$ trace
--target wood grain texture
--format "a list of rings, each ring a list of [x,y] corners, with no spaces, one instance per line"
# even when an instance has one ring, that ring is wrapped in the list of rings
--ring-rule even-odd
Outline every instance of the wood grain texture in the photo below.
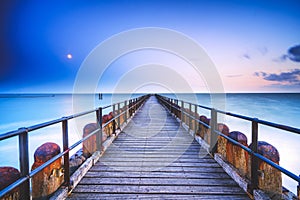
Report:
[[[158,103],[156,98],[153,95],[142,107],[114,142],[96,164],[91,168],[73,191],[67,199],[249,199],[246,193],[228,176],[220,165],[204,151],[199,144],[181,127],[179,122],[171,115]]]

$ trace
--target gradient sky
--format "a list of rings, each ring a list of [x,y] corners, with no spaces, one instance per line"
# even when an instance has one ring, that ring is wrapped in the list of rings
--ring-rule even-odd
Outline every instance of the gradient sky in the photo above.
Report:
[[[225,92],[300,92],[300,47],[297,47],[300,43],[300,0],[257,0],[181,1],[84,1],[26,1],[2,0],[0,6],[0,93],[9,93],[44,92],[48,93],[63,92],[72,92],[76,75],[81,64],[88,55],[97,45],[111,36],[127,30],[146,27],[158,27],[170,29],[180,32],[194,39],[207,53],[214,63],[222,79]],[[107,71],[107,84],[101,86],[100,90],[109,92],[119,77],[118,68],[129,66],[136,57],[142,58],[137,55],[114,63],[115,66],[111,72]],[[295,47],[299,51],[288,52],[290,48]],[[200,92],[206,90],[199,86],[196,90]],[[72,54],[72,59],[67,58],[67,54]],[[150,58],[154,57],[155,53],[150,53]],[[139,64],[143,63],[143,59],[139,59]]]

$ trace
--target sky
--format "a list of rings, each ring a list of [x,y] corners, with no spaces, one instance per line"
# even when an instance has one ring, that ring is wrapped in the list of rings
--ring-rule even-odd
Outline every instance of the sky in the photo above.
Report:
[[[30,1],[2,0],[0,6],[0,93],[49,93],[74,92],[74,86],[84,62],[93,51],[106,40],[125,31],[140,29],[147,27],[155,27],[175,31],[192,39],[204,50],[213,63],[220,77],[225,92],[300,92],[300,0],[252,0],[172,1],[130,1],[126,0],[120,1],[92,1]],[[105,73],[100,76],[96,91],[111,92],[120,84],[127,84],[129,73],[131,78],[138,78],[136,73],[131,73],[150,64],[166,66],[181,76],[195,92],[211,92],[206,77],[195,77],[189,63],[185,61],[177,55],[172,55],[168,52],[147,49],[122,55],[107,66]],[[134,91],[142,91],[141,87],[150,92],[159,92],[163,85],[155,82],[140,83]],[[100,60],[107,55],[99,55]],[[142,70],[138,73],[147,72]]]

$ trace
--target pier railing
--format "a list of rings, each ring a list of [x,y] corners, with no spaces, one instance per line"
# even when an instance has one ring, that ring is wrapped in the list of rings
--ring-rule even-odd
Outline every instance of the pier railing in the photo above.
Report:
[[[79,145],[86,141],[93,136],[96,135],[96,150],[102,152],[102,137],[103,131],[108,125],[112,124],[112,133],[114,133],[122,124],[127,122],[127,121],[145,101],[150,95],[145,95],[140,97],[131,99],[126,101],[98,108],[88,111],[61,118],[32,126],[5,133],[0,135],[0,141],[14,137],[18,137],[19,141],[19,161],[20,177],[8,186],[0,191],[0,199],[5,198],[12,192],[18,193],[18,199],[27,200],[31,198],[30,180],[44,169],[48,167],[57,160],[63,157],[63,168],[64,180],[62,184],[66,187],[70,188],[70,172],[69,159],[70,157],[69,152]],[[61,124],[62,129],[63,151],[45,162],[45,163],[30,171],[29,164],[28,136],[30,132],[57,124]],[[96,113],[97,126],[98,128],[86,135],[80,140],[70,146],[69,147],[68,121],[72,119],[87,115],[92,113]],[[104,122],[103,121],[103,111],[108,108],[112,108],[112,117]]]
[[[299,193],[300,187],[300,177],[288,170],[282,167],[277,163],[264,156],[258,151],[259,146],[258,135],[258,125],[264,125],[293,133],[300,134],[300,129],[292,127],[274,123],[267,121],[249,117],[220,110],[188,102],[159,95],[156,95],[161,103],[172,113],[181,120],[181,123],[185,123],[189,131],[193,131],[195,135],[198,130],[200,126],[207,128],[210,132],[210,137],[208,142],[209,146],[209,153],[214,154],[217,150],[217,142],[219,141],[218,137],[224,138],[231,143],[239,147],[251,155],[250,162],[250,176],[251,182],[247,189],[252,195],[254,190],[259,189],[259,177],[261,173],[259,169],[259,162],[263,161],[264,162],[283,173],[292,179],[298,182],[297,192],[298,191],[297,197],[300,197]],[[244,145],[235,138],[230,137],[228,134],[224,134],[223,131],[218,128],[218,114],[222,114],[243,120],[251,122],[251,133],[252,143],[248,148],[248,145]],[[198,108],[201,108],[210,111],[210,119],[208,121],[202,120],[198,113]]]

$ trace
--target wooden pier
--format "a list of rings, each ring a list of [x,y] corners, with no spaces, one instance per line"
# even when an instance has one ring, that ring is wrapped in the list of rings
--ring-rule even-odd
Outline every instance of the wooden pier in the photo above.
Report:
[[[223,169],[194,139],[180,124],[163,106],[159,104],[155,96],[151,96],[139,110],[113,143],[106,151],[96,164],[90,169],[72,192],[68,199],[178,199],[249,199],[248,195],[227,175]]]
[[[279,165],[279,152],[272,144],[258,140],[258,126],[262,125],[293,133],[300,134],[300,129],[259,119],[227,112],[181,100],[157,95],[145,95],[80,113],[0,134],[0,141],[14,137],[18,137],[19,158],[20,162],[19,170],[13,167],[5,166],[0,166],[0,176],[5,178],[0,184],[0,199],[20,199],[24,200],[47,199],[53,200],[68,199],[250,199],[300,199],[300,180],[299,176],[285,169]],[[29,136],[32,131],[38,130],[60,124],[62,131],[62,147],[50,141],[46,142],[36,149],[34,156],[35,161],[30,170],[29,161]],[[84,125],[82,138],[74,144],[69,144],[69,120],[96,113],[95,121],[91,121]],[[251,123],[251,144],[244,133],[237,131],[230,131],[229,127],[217,119],[220,114],[237,118]],[[297,191],[297,196],[286,190],[282,185],[282,173],[298,182]],[[70,157],[69,152],[79,146],[83,148]],[[200,109],[210,111],[210,116],[205,116]]]

